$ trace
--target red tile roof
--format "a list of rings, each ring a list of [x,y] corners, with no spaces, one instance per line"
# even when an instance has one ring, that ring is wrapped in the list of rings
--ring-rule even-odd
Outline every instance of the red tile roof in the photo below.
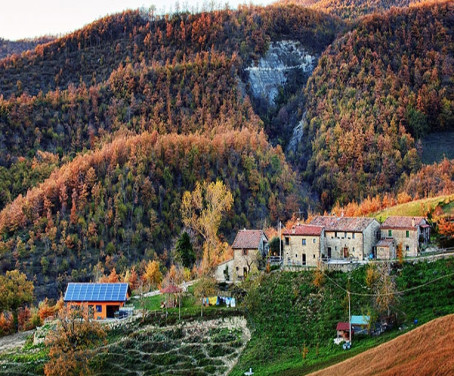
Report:
[[[362,232],[376,219],[364,217],[345,217],[323,216],[317,216],[309,223],[312,225],[316,225],[325,227],[325,231],[333,231],[356,232]]]
[[[411,217],[397,216],[393,216],[386,219],[381,226],[382,229],[396,229],[417,230],[418,226],[426,225],[425,217]]]
[[[348,331],[350,330],[350,326],[348,322],[338,322],[336,329],[338,331]]]
[[[290,230],[286,229],[283,231],[283,235],[290,235],[288,236],[295,235],[318,236],[320,236],[323,230],[323,226],[308,225],[302,224],[298,224],[294,226]]]
[[[248,230],[244,229],[239,231],[232,245],[232,249],[258,249],[259,247],[262,236],[266,236],[262,230]]]

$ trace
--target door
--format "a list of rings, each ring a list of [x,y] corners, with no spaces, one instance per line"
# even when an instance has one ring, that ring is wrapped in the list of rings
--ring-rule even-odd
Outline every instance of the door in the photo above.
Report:
[[[328,257],[330,260],[331,256],[331,247],[328,247]]]
[[[346,246],[343,250],[344,256],[344,258],[348,258],[349,256],[349,252],[347,247]]]
[[[306,254],[302,254],[302,264],[303,266],[306,265]]]

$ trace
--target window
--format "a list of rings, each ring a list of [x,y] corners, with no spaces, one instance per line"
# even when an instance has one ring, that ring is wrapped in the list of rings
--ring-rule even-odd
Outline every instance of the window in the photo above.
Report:
[[[102,311],[102,305],[96,305],[96,312],[101,313]]]
[[[315,255],[314,253],[313,256],[314,260],[316,256]]]
[[[344,237],[347,238],[347,232],[344,232]]]
[[[352,239],[355,239],[355,233],[352,233]]]
[[[313,238],[313,244],[317,243],[316,242],[316,238]]]
[[[335,237],[337,238],[338,237],[337,230],[335,233]]]
[[[407,244],[406,248],[407,253],[410,249],[408,245]]]
[[[285,237],[285,245],[287,245],[288,247],[289,243],[289,237]]]
[[[409,230],[407,230],[406,233],[406,238],[409,238],[410,237]]]
[[[306,244],[306,240],[304,237],[302,240],[302,245],[305,246]]]
[[[392,230],[388,230],[388,236],[391,237],[392,235]]]
[[[243,249],[243,255],[246,256],[248,255],[248,250],[247,249]]]

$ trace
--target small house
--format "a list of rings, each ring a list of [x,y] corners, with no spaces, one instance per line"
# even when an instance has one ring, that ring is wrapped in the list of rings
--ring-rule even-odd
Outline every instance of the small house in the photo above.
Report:
[[[384,238],[386,239],[382,239],[377,243],[376,248],[377,249],[376,258],[382,260],[391,260],[396,258],[396,249],[395,240],[392,238]]]
[[[357,334],[367,334],[369,333],[370,321],[370,316],[351,315],[351,323],[352,331],[353,331]]]
[[[251,268],[254,265],[258,266],[258,259],[266,256],[269,248],[268,239],[262,230],[251,230],[243,229],[238,232],[232,245],[233,253],[233,258],[222,263],[217,266],[214,272],[214,276],[218,282],[233,282],[245,279]]]
[[[86,303],[93,311],[94,319],[99,319],[114,318],[115,312],[124,306],[130,295],[130,291],[128,283],[69,283],[66,290],[64,298],[64,302],[71,306],[79,306]]]
[[[239,231],[232,245],[232,247],[234,254],[234,261],[233,265],[234,267],[233,274],[239,279],[244,279],[250,271],[253,264],[258,265],[258,258],[267,256],[268,250],[268,240],[265,234],[262,230],[248,230],[244,229]]]
[[[412,257],[418,256],[421,246],[428,243],[430,238],[430,227],[426,219],[422,217],[389,216],[381,226],[381,238],[394,238],[396,245],[401,244],[404,255]]]
[[[350,337],[350,326],[348,322],[338,322],[336,329],[337,331],[337,337],[338,339],[342,339],[346,341],[349,341]],[[352,328],[352,336],[353,338],[354,331]]]

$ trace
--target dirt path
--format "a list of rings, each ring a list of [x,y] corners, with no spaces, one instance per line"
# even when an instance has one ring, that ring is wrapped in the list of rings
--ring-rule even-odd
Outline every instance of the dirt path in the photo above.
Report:
[[[18,347],[22,347],[25,343],[26,339],[29,335],[33,333],[33,329],[29,331],[21,332],[11,335],[3,337],[0,337],[0,354],[10,350]]]

